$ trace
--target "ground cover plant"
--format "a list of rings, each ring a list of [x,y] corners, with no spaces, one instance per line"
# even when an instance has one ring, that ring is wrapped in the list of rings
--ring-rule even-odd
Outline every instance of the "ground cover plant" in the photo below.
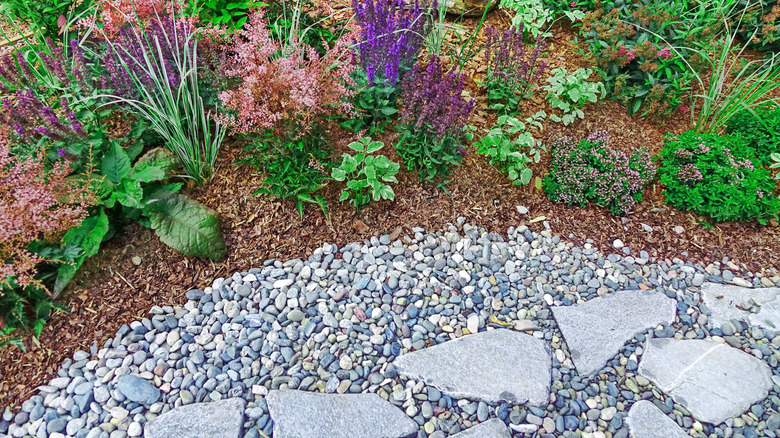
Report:
[[[5,130],[9,133],[9,153],[3,172],[17,174],[33,163],[43,169],[24,176],[53,209],[29,212],[66,215],[51,228],[9,228],[15,256],[4,255],[6,289],[1,293],[4,330],[24,328],[3,338],[29,350],[26,355],[13,348],[0,350],[0,383],[0,400],[21,400],[53,374],[49,368],[34,377],[22,370],[50,367],[76,348],[84,350],[154,304],[180,302],[185,291],[273,258],[282,261],[305,256],[326,241],[338,244],[384,236],[401,239],[413,225],[436,231],[458,223],[459,215],[499,233],[521,224],[536,232],[548,227],[557,235],[606,250],[618,238],[635,254],[719,263],[726,257],[755,271],[773,264],[780,247],[776,218],[777,188],[771,172],[780,161],[773,135],[775,87],[740,89],[734,78],[772,78],[772,7],[768,3],[754,25],[735,28],[734,18],[680,8],[678,2],[644,3],[634,10],[615,2],[526,2],[551,13],[535,35],[522,20],[508,21],[518,10],[500,10],[469,19],[444,15],[440,4],[421,2],[404,7],[396,0],[289,2],[267,4],[207,2],[198,18],[190,9],[163,1],[100,0],[82,20],[66,14],[66,32],[20,45],[0,59]],[[660,178],[700,164],[714,175],[757,176],[724,189],[745,205],[725,208],[738,223],[713,222],[711,229],[698,225],[707,212],[674,195],[691,192],[691,180],[654,183],[651,156],[672,144],[661,139],[668,131],[680,138],[689,129],[745,137],[751,144],[729,145],[735,168],[726,153],[695,155],[696,162],[672,162],[662,153]],[[176,223],[197,229],[205,252],[188,252],[172,229]],[[590,81],[601,81],[622,104],[605,98],[571,72],[593,70]],[[59,198],[61,178],[85,198],[82,204]],[[563,115],[558,100],[580,110],[562,125],[547,114]],[[709,20],[716,23],[704,39],[689,30]],[[0,196],[0,209],[20,201],[10,191]],[[616,51],[606,54],[604,46],[589,48],[593,38],[600,38]],[[762,34],[747,45],[743,35],[759,27]],[[621,75],[631,92],[614,92]],[[49,288],[22,288],[28,278]],[[73,314],[50,314],[62,304]],[[654,29],[669,45],[638,26]],[[187,156],[199,166],[185,171]],[[609,128],[611,143],[597,132]],[[584,57],[575,49],[584,37]],[[655,12],[670,20],[656,24]]]

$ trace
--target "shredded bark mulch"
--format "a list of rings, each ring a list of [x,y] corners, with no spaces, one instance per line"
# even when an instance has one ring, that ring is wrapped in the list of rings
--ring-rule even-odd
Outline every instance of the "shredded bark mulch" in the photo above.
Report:
[[[657,183],[646,189],[644,201],[625,217],[613,217],[607,210],[593,205],[582,208],[550,203],[543,192],[532,185],[516,186],[470,150],[462,166],[454,168],[446,192],[420,182],[412,173],[401,171],[394,202],[372,203],[357,214],[351,205],[338,202],[340,187],[334,183],[324,192],[330,210],[327,218],[314,206],[306,206],[302,220],[291,202],[251,195],[264,178],[253,167],[231,164],[243,155],[238,144],[225,144],[219,162],[221,167],[213,181],[204,187],[188,191],[190,195],[218,211],[229,255],[219,262],[185,257],[161,243],[152,231],[131,223],[122,235],[105,244],[98,255],[86,261],[62,300],[73,312],[53,315],[39,339],[25,336],[26,354],[15,348],[0,349],[0,408],[18,406],[56,375],[62,361],[78,350],[88,351],[94,342],[100,349],[121,325],[146,317],[152,305],[184,305],[186,290],[209,286],[214,279],[262,265],[266,259],[304,258],[325,242],[341,245],[386,233],[394,237],[410,234],[414,225],[430,231],[443,230],[461,216],[469,223],[503,234],[511,226],[527,225],[532,231],[543,231],[546,223],[554,234],[580,245],[590,242],[604,253],[617,252],[611,245],[618,238],[637,256],[642,249],[658,260],[678,258],[704,264],[732,262],[736,274],[750,279],[753,272],[769,275],[778,268],[777,256],[780,252],[780,230],[776,221],[765,227],[754,223],[725,223],[702,226],[703,218],[665,206],[661,188]],[[667,132],[681,133],[690,127],[689,119],[681,115],[663,121],[626,116],[625,108],[612,100],[587,106],[585,119],[566,127],[548,122],[540,136],[548,145],[562,134],[580,138],[596,130],[608,129],[614,145],[627,152],[644,146],[657,153]],[[569,71],[588,64],[569,41],[575,35],[571,29],[556,28],[547,59],[551,66],[566,66]],[[331,133],[334,143],[334,162],[352,138],[349,132],[334,129]],[[473,123],[481,128],[489,127],[496,117],[481,107],[474,115]],[[527,99],[522,113],[527,117],[541,109],[551,112],[542,99]],[[475,58],[467,65],[466,74],[477,80],[481,59]],[[540,164],[534,166],[534,175],[544,176],[551,160],[547,152]],[[492,14],[488,24],[503,29],[506,18],[498,12]],[[388,136],[383,153],[398,161],[390,145],[392,138]],[[477,98],[482,95],[472,82],[468,91]],[[521,216],[515,206],[527,206],[529,213]],[[644,231],[642,223],[652,228],[652,232]]]

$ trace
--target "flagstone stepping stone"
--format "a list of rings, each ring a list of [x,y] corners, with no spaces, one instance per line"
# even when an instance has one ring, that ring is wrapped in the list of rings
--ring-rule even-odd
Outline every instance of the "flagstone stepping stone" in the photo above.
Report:
[[[549,349],[543,341],[532,336],[505,329],[495,329],[460,338],[400,356],[393,363],[399,373],[415,380],[421,380],[454,397],[483,401],[489,404],[496,404],[504,402],[520,404],[527,402],[537,406],[546,405],[549,401],[549,391],[551,376],[551,361]]]
[[[230,438],[240,438],[242,434],[242,429],[244,418],[245,400],[240,398],[232,398],[218,401],[192,404],[178,407],[171,410],[148,422],[144,429],[144,438],[209,438],[213,437]]]
[[[558,306],[551,309],[571,354],[574,365],[581,376],[591,376],[604,367],[607,361],[614,357],[625,343],[639,333],[660,324],[671,324],[675,319],[676,301],[654,291],[620,291],[573,306]]]
[[[659,388],[685,407],[693,416],[702,421],[718,424],[747,410],[753,403],[765,398],[772,385],[770,369],[766,363],[746,353],[722,343],[705,340],[648,339],[642,359],[637,373],[651,381]]]
[[[128,374],[120,377],[116,386],[119,391],[129,400],[140,404],[149,405],[157,402],[160,396],[160,390],[158,389],[148,381],[138,376]]]
[[[376,394],[327,394],[293,390],[273,390],[268,393],[266,400],[271,418],[274,422],[273,438],[404,438],[415,436],[419,429],[418,424],[400,410]]]
[[[503,421],[499,419],[495,418],[482,423],[481,423],[466,430],[451,436],[448,438],[511,438],[511,435]]]
[[[713,311],[709,317],[708,322],[711,327],[718,327],[732,319],[745,321],[752,325],[762,327],[774,331],[780,331],[780,288],[750,288],[712,283],[704,283],[701,288],[703,302]],[[759,312],[755,314],[737,307],[749,308],[746,305],[751,298],[761,306]]]
[[[679,427],[676,422],[667,416],[657,407],[651,401],[643,400],[634,404],[630,409],[626,420],[629,428],[631,438],[690,438],[688,434]]]

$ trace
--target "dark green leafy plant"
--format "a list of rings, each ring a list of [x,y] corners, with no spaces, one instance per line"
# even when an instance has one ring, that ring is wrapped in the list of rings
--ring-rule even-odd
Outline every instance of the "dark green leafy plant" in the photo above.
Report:
[[[340,123],[341,126],[354,132],[360,132],[366,130],[369,136],[384,132],[384,127],[392,120],[392,116],[397,113],[396,104],[400,87],[396,86],[379,84],[371,85],[362,69],[356,69],[351,75],[355,83],[356,91],[353,97],[353,104],[357,112],[356,116]]]
[[[613,215],[625,214],[642,199],[643,189],[655,178],[656,168],[646,149],[637,150],[630,156],[610,146],[606,131],[597,131],[581,141],[568,137],[559,138],[552,145],[551,154],[553,158],[550,174],[543,179],[542,188],[552,202],[562,202],[570,205],[577,204],[584,207],[590,199],[598,205],[607,207]]]
[[[377,201],[383,199],[394,200],[394,192],[391,186],[387,182],[397,183],[395,176],[401,166],[382,155],[370,155],[385,147],[381,141],[373,141],[368,137],[362,137],[358,141],[350,143],[349,147],[358,153],[354,155],[343,154],[341,166],[332,169],[331,176],[338,181],[346,181],[346,187],[343,191],[339,200],[344,201],[351,198],[351,202],[358,210],[372,200]]]
[[[533,175],[532,171],[527,165],[532,162],[539,163],[542,151],[547,149],[540,141],[535,139],[530,131],[530,127],[542,128],[541,121],[546,118],[546,114],[541,111],[525,119],[525,123],[514,117],[506,115],[499,116],[497,125],[489,129],[484,137],[476,143],[478,147],[478,153],[489,159],[489,163],[500,171],[507,174],[514,185],[525,185],[529,183]]]
[[[697,214],[709,216],[716,221],[743,221],[756,220],[763,224],[772,218],[777,219],[780,208],[780,200],[773,194],[775,183],[767,169],[760,168],[757,161],[745,156],[747,150],[743,141],[735,136],[712,134],[700,134],[690,131],[678,137],[670,135],[666,137],[664,147],[659,156],[659,180],[665,187],[666,203],[681,210],[690,210]]]
[[[0,13],[16,24],[25,23],[29,25],[29,29],[42,37],[41,41],[47,38],[59,39],[61,32],[69,17],[75,17],[90,9],[93,4],[93,0],[76,1],[72,0],[52,0],[40,1],[18,0],[3,0],[0,4]]]
[[[218,26],[226,25],[231,29],[241,29],[248,18],[248,12],[254,8],[267,6],[265,2],[249,0],[198,0],[192,4],[197,10],[190,13],[197,12],[200,19],[205,23]]]
[[[769,164],[771,154],[780,152],[780,107],[764,106],[756,109],[754,113],[746,110],[736,114],[729,119],[726,132],[744,140],[747,147],[749,156],[754,158],[761,165]]]
[[[235,162],[234,164],[245,164],[253,166],[264,171],[267,176],[262,185],[253,194],[268,194],[284,200],[293,198],[296,202],[296,209],[302,219],[304,202],[317,205],[327,216],[327,204],[323,196],[316,193],[327,185],[329,178],[327,167],[332,165],[326,161],[329,152],[322,149],[323,137],[315,133],[311,133],[303,138],[288,140],[280,139],[269,133],[244,147],[244,151],[250,152],[248,156]]]

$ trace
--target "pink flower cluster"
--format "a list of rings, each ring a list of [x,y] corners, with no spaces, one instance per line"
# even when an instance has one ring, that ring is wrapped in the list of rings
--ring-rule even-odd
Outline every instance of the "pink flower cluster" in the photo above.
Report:
[[[636,58],[635,50],[634,48],[628,49],[624,48],[626,47],[621,47],[619,50],[619,54],[622,55],[627,56],[627,61],[631,61]]]
[[[347,113],[353,110],[348,98],[352,95],[350,74],[354,67],[351,62],[351,52],[347,45],[354,37],[346,33],[325,56],[321,57],[313,48],[306,46],[283,46],[271,37],[263,11],[257,10],[251,13],[243,29],[231,37],[224,28],[212,33],[216,50],[221,50],[228,54],[220,70],[223,75],[238,80],[239,85],[219,94],[220,99],[227,110],[234,112],[235,116],[225,116],[221,121],[231,126],[235,131],[247,133],[274,130],[280,135],[299,137],[311,128],[314,121],[335,111]]]
[[[103,26],[102,31],[106,36],[111,37],[116,36],[119,32],[126,24],[143,25],[145,21],[160,16],[173,16],[180,12],[181,6],[178,1],[164,0],[97,0],[97,7],[100,12],[100,20]]]
[[[697,166],[689,162],[689,164],[682,165],[678,171],[677,177],[680,181],[687,182],[692,182],[694,183],[703,179],[703,175]],[[679,152],[680,150],[676,151]]]
[[[86,207],[93,201],[86,193],[75,193],[66,186],[65,178],[69,172],[68,166],[63,163],[55,164],[51,171],[45,171],[43,159],[17,160],[10,154],[10,144],[3,131],[0,135],[0,285],[4,284],[10,277],[14,277],[19,285],[40,284],[34,277],[36,265],[42,261],[38,256],[26,250],[33,240],[56,238],[67,230],[80,224],[87,213]]]

